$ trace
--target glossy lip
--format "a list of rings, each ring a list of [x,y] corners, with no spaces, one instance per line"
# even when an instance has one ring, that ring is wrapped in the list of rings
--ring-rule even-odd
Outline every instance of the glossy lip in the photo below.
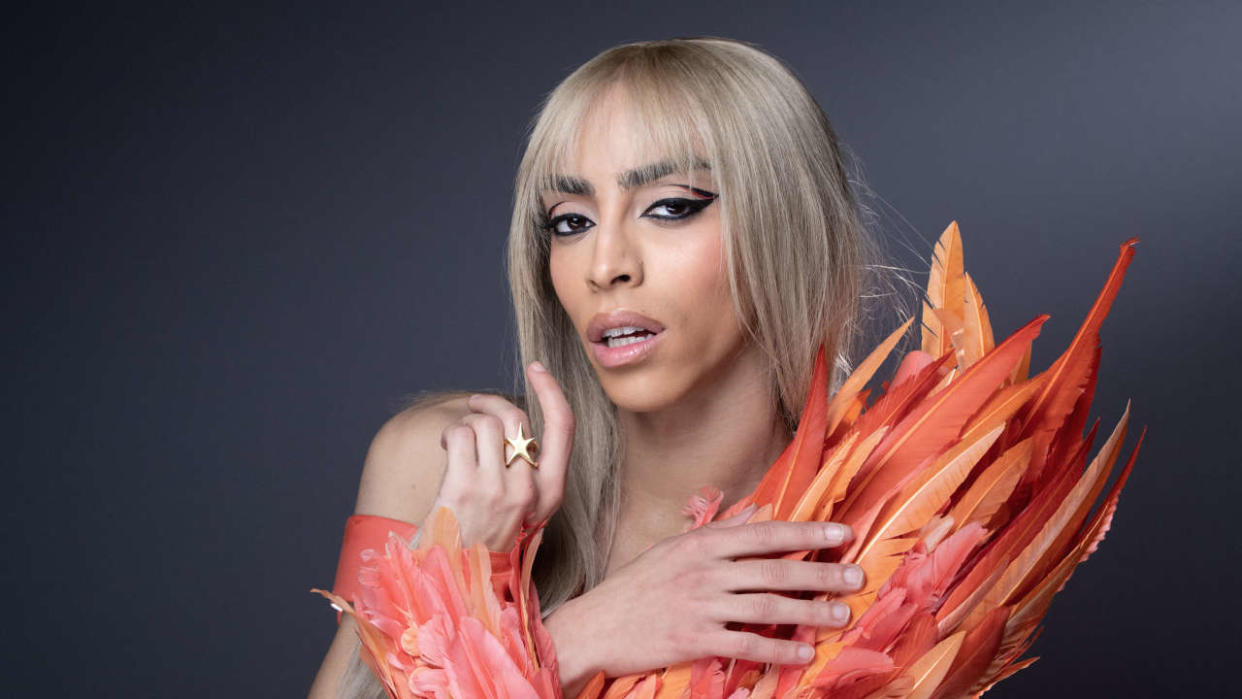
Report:
[[[598,363],[605,368],[613,368],[638,362],[652,351],[663,336],[664,326],[656,321],[639,313],[623,309],[619,309],[608,313],[594,316],[587,327],[587,335]],[[603,340],[603,332],[609,329],[624,326],[640,327],[654,334],[642,341],[615,348],[608,347]]]
[[[640,327],[657,335],[664,330],[664,326],[656,321],[639,313],[625,309],[619,309],[606,313],[601,313],[593,316],[587,327],[586,333],[588,340],[594,343],[602,342],[604,331],[613,328],[629,326]]]
[[[592,348],[599,365],[605,368],[613,368],[635,363],[639,361],[651,352],[663,336],[662,331],[639,342],[613,348],[601,342],[592,343]]]

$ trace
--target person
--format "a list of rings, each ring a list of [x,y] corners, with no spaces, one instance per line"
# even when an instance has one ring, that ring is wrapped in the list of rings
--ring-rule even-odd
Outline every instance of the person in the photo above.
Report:
[[[848,374],[865,285],[880,247],[867,233],[833,127],[806,88],[777,58],[745,42],[709,37],[632,43],[606,50],[573,72],[545,100],[519,167],[508,244],[508,269],[526,385],[524,397],[444,393],[401,412],[382,426],[369,447],[355,512],[418,524],[439,505],[453,509],[465,542],[482,541],[493,551],[507,551],[523,528],[547,522],[534,573],[546,627],[554,640],[563,687],[571,697],[598,670],[614,677],[710,655],[785,664],[805,663],[809,645],[730,630],[731,622],[844,626],[850,612],[844,603],[790,598],[777,591],[849,592],[862,586],[860,567],[755,556],[838,546],[852,538],[847,526],[817,522],[742,523],[745,514],[689,531],[683,505],[705,484],[721,489],[721,512],[750,493],[791,439],[810,384],[814,356],[821,346],[832,361],[831,390]],[[381,691],[359,660],[353,620],[344,618],[310,690],[313,697],[360,696]],[[537,459],[515,458],[512,440],[538,435]],[[931,359],[912,351],[896,380]]]

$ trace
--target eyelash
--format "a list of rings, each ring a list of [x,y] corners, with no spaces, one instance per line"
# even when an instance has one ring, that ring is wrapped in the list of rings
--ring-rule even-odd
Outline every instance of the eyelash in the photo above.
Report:
[[[657,220],[670,222],[687,220],[698,214],[716,199],[716,194],[696,199],[680,198],[676,197],[662,199],[655,202],[644,212],[644,216],[654,208],[673,206],[683,206],[687,207],[687,212],[680,216],[651,216]],[[540,228],[558,237],[567,237],[584,231],[594,226],[594,224],[569,232],[561,232],[555,231],[560,223],[576,219],[588,220],[584,215],[573,213],[566,213],[540,222]]]

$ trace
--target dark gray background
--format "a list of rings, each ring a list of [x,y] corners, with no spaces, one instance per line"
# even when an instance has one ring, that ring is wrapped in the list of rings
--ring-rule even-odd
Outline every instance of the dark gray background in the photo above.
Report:
[[[511,321],[501,262],[513,177],[527,126],[541,97],[574,67],[609,46],[630,40],[712,34],[754,41],[787,61],[809,86],[862,162],[894,254],[920,271],[933,239],[951,219],[961,221],[967,260],[1003,336],[1042,311],[1053,315],[1036,344],[1034,369],[1043,369],[1068,342],[1127,236],[1143,239],[1103,336],[1103,365],[1094,410],[1106,435],[1130,398],[1135,426],[1151,427],[1109,537],[1055,603],[1033,652],[1043,658],[994,692],[1010,697],[1215,694],[1233,677],[1239,598],[1236,585],[1238,341],[1242,140],[1242,9],[1230,2],[975,3],[817,3],[777,5],[684,1],[607,6],[594,3],[323,9],[170,3],[166,10],[41,4],[6,16],[4,168],[4,424],[6,448],[4,693],[39,695],[297,696],[304,693],[335,628],[332,612],[306,589],[329,584],[366,446],[402,395],[422,389],[508,387],[511,380]]]

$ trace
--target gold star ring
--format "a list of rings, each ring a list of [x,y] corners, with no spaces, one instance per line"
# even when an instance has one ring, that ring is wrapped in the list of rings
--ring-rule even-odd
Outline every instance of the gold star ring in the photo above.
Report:
[[[514,449],[514,453],[505,463],[507,469],[513,460],[519,457],[524,459],[534,468],[538,469],[538,464],[530,455],[528,448],[533,448],[537,453],[538,449],[538,445],[534,438],[524,438],[523,431],[523,425],[519,423],[518,436],[515,438],[505,438],[505,442]]]

